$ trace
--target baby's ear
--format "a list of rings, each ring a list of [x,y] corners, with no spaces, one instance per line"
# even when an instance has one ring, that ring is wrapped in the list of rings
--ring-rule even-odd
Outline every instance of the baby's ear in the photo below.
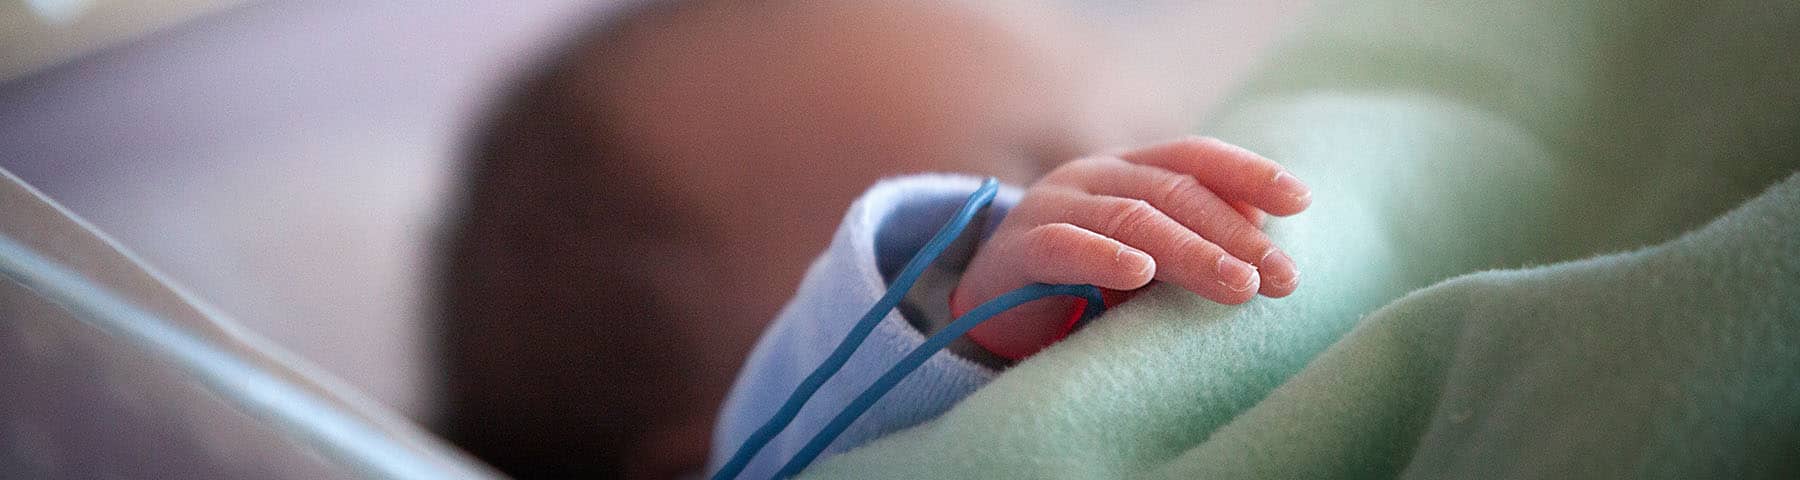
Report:
[[[1252,224],[1259,228],[1263,226],[1266,215],[1263,211],[1244,202],[1232,200],[1227,203]]]

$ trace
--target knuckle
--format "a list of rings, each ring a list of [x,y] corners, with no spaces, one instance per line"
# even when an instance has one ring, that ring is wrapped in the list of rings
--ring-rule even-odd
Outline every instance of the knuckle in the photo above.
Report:
[[[1204,193],[1204,188],[1191,176],[1174,173],[1167,173],[1151,191],[1157,203],[1164,205],[1181,205],[1186,200],[1200,197]]]
[[[1051,183],[1058,184],[1067,183],[1074,179],[1083,175],[1084,165],[1082,160],[1076,160],[1064,164],[1053,169],[1045,175],[1041,183]]]
[[[1173,254],[1181,263],[1186,264],[1195,259],[1194,257],[1204,251],[1202,247],[1200,238],[1190,235],[1182,235],[1167,241],[1166,246],[1167,250]]]
[[[1049,184],[1063,184],[1068,182],[1072,177],[1076,176],[1077,162],[1070,162],[1055,168],[1048,172],[1044,176],[1033,188],[1037,188],[1037,186]]]
[[[1085,179],[1101,173],[1110,168],[1114,168],[1119,160],[1113,157],[1105,156],[1092,156],[1077,159],[1066,163],[1056,168],[1046,175],[1045,179],[1053,182],[1062,184],[1079,183]]]
[[[1218,263],[1221,257],[1228,255],[1217,247],[1195,236],[1191,235],[1169,242],[1176,249],[1166,258],[1167,272],[1173,281],[1195,291],[1199,291],[1212,285]]]
[[[1027,233],[1023,241],[1023,251],[1027,256],[1042,258],[1061,258],[1070,253],[1070,246],[1063,229],[1058,227],[1059,223],[1037,226]]]
[[[1273,244],[1261,232],[1246,221],[1233,221],[1224,226],[1221,239],[1227,242],[1241,253],[1258,255],[1256,259],[1260,260],[1260,255]]]
[[[1157,222],[1160,212],[1147,201],[1140,199],[1121,199],[1113,203],[1110,214],[1112,221],[1108,229],[1108,235],[1116,238],[1129,237],[1134,233],[1154,226]]]
[[[1213,265],[1218,261],[1218,257],[1225,253],[1217,251],[1197,236],[1189,235],[1183,235],[1171,242],[1172,251],[1178,256],[1180,264],[1197,272],[1208,272],[1207,268]]]

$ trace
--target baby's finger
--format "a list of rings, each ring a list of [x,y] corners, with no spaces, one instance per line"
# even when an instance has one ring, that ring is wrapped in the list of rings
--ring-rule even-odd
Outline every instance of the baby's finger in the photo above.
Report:
[[[1097,156],[1079,159],[1071,162],[1047,176],[1044,181],[1084,191],[1092,190],[1089,186],[1097,181],[1104,181],[1110,178],[1114,171],[1124,168],[1131,168],[1133,164],[1117,157]],[[1266,213],[1252,205],[1240,200],[1226,200],[1230,206],[1252,224],[1260,228],[1265,220]],[[1168,177],[1167,180],[1174,181],[1174,177]]]
[[[1259,228],[1263,226],[1266,219],[1266,214],[1259,209],[1246,203],[1239,201],[1228,201],[1227,203],[1235,210],[1246,218],[1252,224]]]
[[[1134,163],[1158,167],[1192,176],[1203,185],[1217,192],[1219,196],[1247,202],[1271,214],[1283,216],[1299,213],[1310,204],[1311,190],[1278,164],[1247,150],[1216,139],[1201,137],[1192,137],[1124,153],[1121,158]]]
[[[1256,269],[1249,264],[1232,256],[1219,246],[1205,239],[1145,201],[1062,190],[1043,194],[1068,198],[1048,199],[1067,207],[1063,213],[1063,221],[1117,240],[1146,252],[1154,258],[1157,265],[1154,278],[1176,284],[1217,302],[1229,304],[1243,303],[1255,295],[1260,282]]]
[[[1132,290],[1148,284],[1153,278],[1156,268],[1154,260],[1146,253],[1113,239],[1068,223],[1053,223],[1034,227],[1018,238],[1020,266],[1026,276],[1034,281],[1055,284],[1089,284],[1116,290]]]
[[[1281,297],[1290,294],[1297,287],[1298,271],[1291,259],[1277,248],[1265,234],[1235,208],[1190,176],[1152,166],[1132,164],[1120,164],[1111,169],[1108,174],[1095,176],[1087,186],[1089,192],[1100,195],[1147,199],[1151,205],[1202,237],[1222,247],[1233,256],[1258,266],[1262,293],[1271,297]]]

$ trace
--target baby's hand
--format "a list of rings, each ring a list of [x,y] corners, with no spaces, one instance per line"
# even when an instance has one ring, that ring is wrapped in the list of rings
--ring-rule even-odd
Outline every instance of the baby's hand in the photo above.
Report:
[[[1244,303],[1257,294],[1281,298],[1295,291],[1299,274],[1291,259],[1273,245],[1260,229],[1262,212],[1284,216],[1301,212],[1310,204],[1310,189],[1275,163],[1239,147],[1211,138],[1189,138],[1111,156],[1084,158],[1059,167],[1034,184],[975,255],[952,296],[951,312],[958,316],[999,295],[1034,282],[1057,284],[1090,284],[1113,290],[1134,290],[1156,280],[1172,283],[1215,301],[1228,304]],[[1017,360],[1041,349],[1063,336],[1074,301],[1060,297],[1029,303],[982,323],[968,334],[971,340],[997,355]]]

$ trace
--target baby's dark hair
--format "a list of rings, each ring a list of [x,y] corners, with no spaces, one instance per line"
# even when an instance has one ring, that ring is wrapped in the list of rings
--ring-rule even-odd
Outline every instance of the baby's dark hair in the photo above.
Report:
[[[630,53],[620,41],[634,23],[670,15],[676,7],[653,1],[639,6],[570,41],[504,93],[475,131],[460,173],[462,191],[446,220],[436,274],[436,313],[443,391],[438,429],[447,439],[516,478],[612,478],[625,475],[625,458],[638,448],[649,424],[691,412],[674,411],[668,399],[694,396],[670,348],[665,305],[678,299],[664,298],[643,279],[654,267],[645,247],[676,242],[689,232],[675,202],[659,200],[644,169],[618,140],[616,120],[595,86],[608,81],[608,67]]]

